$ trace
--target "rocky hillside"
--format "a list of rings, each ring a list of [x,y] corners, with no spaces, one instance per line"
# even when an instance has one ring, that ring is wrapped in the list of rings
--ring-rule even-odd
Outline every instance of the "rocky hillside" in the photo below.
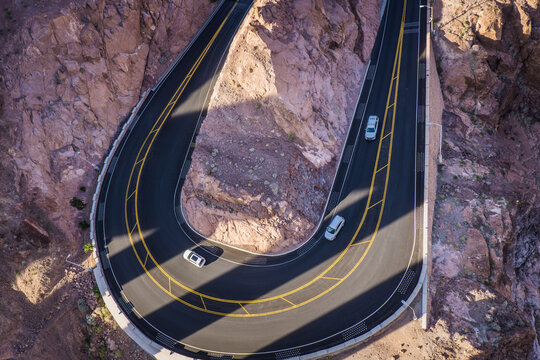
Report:
[[[319,1],[303,0],[293,1],[258,0],[232,45],[230,55],[218,80],[196,144],[192,165],[182,192],[183,211],[188,221],[197,231],[214,240],[259,253],[276,253],[293,248],[310,237],[320,220],[359,93],[365,68],[379,23],[380,5],[378,1]]]
[[[102,301],[90,274],[65,262],[65,258],[91,266],[81,248],[88,240],[88,205],[97,175],[90,162],[100,165],[115,134],[142,91],[153,84],[212,11],[214,4],[205,0],[106,0],[35,0],[4,0],[0,12],[0,179],[0,359],[26,359],[149,358],[116,327]],[[435,0],[435,56],[444,96],[443,165],[440,169],[433,231],[431,293],[431,326],[423,332],[407,313],[380,336],[337,357],[341,359],[539,359],[540,306],[539,283],[540,229],[539,179],[540,17],[537,0],[464,1]],[[195,160],[183,192],[184,208],[190,222],[205,234],[255,251],[281,251],[302,241],[316,224],[351,113],[378,22],[378,6],[375,2],[259,0],[232,46],[233,52],[220,77],[194,154]],[[257,240],[254,244],[232,243],[225,230]],[[299,237],[290,234],[303,226]]]
[[[91,275],[63,261],[70,252],[74,262],[84,261],[83,244],[89,242],[88,229],[89,206],[97,175],[91,164],[100,164],[121,124],[146,88],[153,85],[208,17],[215,5],[208,0],[188,0],[116,1],[94,0],[72,2],[67,0],[28,1],[4,0],[0,10],[0,150],[0,294],[0,359],[33,359],[40,358],[73,359],[90,357],[113,358],[146,358],[145,354],[115,327],[93,286]]]
[[[435,327],[443,327],[461,340],[452,344],[449,358],[458,358],[467,346],[474,348],[479,359],[540,359],[538,340],[540,325],[540,201],[539,197],[540,131],[540,15],[538,0],[489,2],[469,0],[459,2],[445,1],[435,3],[435,53],[445,104],[443,116],[444,132],[443,156],[444,164],[440,172],[433,233],[432,319]]]

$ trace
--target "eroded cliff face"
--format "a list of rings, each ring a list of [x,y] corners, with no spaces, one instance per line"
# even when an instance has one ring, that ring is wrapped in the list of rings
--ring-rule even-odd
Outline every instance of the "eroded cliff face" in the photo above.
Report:
[[[147,356],[117,330],[103,305],[90,290],[93,286],[91,274],[69,266],[64,260],[68,253],[72,254],[71,261],[82,262],[82,244],[90,242],[87,231],[90,198],[98,174],[90,163],[100,165],[119,127],[146,88],[153,85],[208,17],[216,4],[206,0],[184,0],[116,1],[94,0],[74,2],[64,0],[12,1],[3,1],[0,17],[0,59],[0,182],[2,186],[0,197],[0,288],[0,358],[41,358],[72,359],[84,357],[83,352],[97,357],[99,352],[110,358],[143,358]]]
[[[379,22],[380,2],[340,1],[309,1],[257,0],[232,45],[230,53],[216,84],[207,115],[197,139],[192,164],[182,191],[183,213],[192,227],[211,239],[258,253],[278,253],[293,248],[307,239],[317,226],[335,173],[336,166],[354,109]]]
[[[88,219],[88,205],[81,212],[68,205],[73,196],[87,203],[97,174],[85,160],[100,164],[119,125],[137,100],[141,90],[153,84],[208,16],[214,5],[206,1],[89,1],[73,4],[66,0],[37,1],[31,3],[3,1],[0,20],[1,57],[0,80],[0,293],[0,358],[37,358],[74,359],[106,353],[108,358],[147,358],[114,325],[98,296],[88,290],[94,286],[91,276],[63,262],[69,251],[74,261],[83,261],[81,246],[88,241],[83,222]],[[428,332],[411,327],[418,324],[410,321],[367,346],[363,345],[337,358],[362,359],[539,359],[538,347],[540,296],[538,171],[540,59],[538,1],[435,1],[436,54],[445,100],[443,157],[433,231],[432,322]],[[256,251],[279,251],[297,244],[317,221],[324,198],[356,98],[349,89],[358,90],[378,22],[378,5],[347,1],[259,1],[232,47],[231,55],[219,80],[194,156],[194,164],[184,190],[185,209],[191,222],[223,242],[227,230],[244,239],[269,237],[271,241],[254,244],[230,243]],[[297,231],[303,235],[291,240],[289,234]],[[315,199],[314,206],[302,202]],[[200,213],[211,219],[195,218]]]
[[[467,0],[461,2],[447,1],[435,2],[436,56],[445,105],[443,116],[444,134],[443,154],[444,164],[439,173],[439,185],[433,232],[433,256],[432,299],[434,327],[444,327],[474,347],[478,359],[538,359],[540,355],[538,344],[540,317],[539,275],[540,243],[539,212],[540,117],[538,112],[540,100],[540,14],[538,1],[496,1],[488,2]],[[453,347],[452,358],[463,350],[462,345]]]

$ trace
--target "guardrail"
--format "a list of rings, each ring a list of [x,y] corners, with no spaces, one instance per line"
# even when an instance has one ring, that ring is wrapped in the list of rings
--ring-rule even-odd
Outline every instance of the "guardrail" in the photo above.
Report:
[[[423,290],[422,303],[422,328],[427,330],[427,314],[428,272],[429,250],[428,252],[429,238],[428,218],[429,212],[428,202],[429,186],[429,156],[430,152],[429,133],[427,130],[427,123],[429,119],[429,85],[430,68],[429,64],[430,58],[430,32],[426,30],[426,46],[427,50],[426,57],[425,78],[426,85],[425,89],[426,93],[425,105],[426,109],[424,113],[425,121],[422,121],[426,129],[424,141],[424,166],[423,211],[422,216],[423,220],[422,229],[423,256],[421,272],[419,277],[419,281],[406,301],[402,301],[402,306],[396,310],[394,314],[368,332],[339,345],[313,353],[293,358],[295,359],[302,360],[317,358],[325,358],[331,354],[343,351],[365,341],[370,337],[382,330],[396,319],[409,308],[419,293],[421,289]],[[417,73],[420,77],[419,71],[419,63],[417,66]],[[419,44],[420,40],[421,31],[419,33]],[[419,121],[417,116],[417,122]]]
[[[93,197],[91,213],[90,235],[94,247],[93,256],[97,263],[94,273],[98,286],[107,307],[118,324],[138,345],[158,359],[188,359],[187,357],[171,351],[151,340],[134,325],[123,311],[112,295],[104,274],[99,257],[96,233],[96,217],[99,197],[105,176],[108,172],[118,147],[124,138],[137,122],[141,114],[151,100],[155,92],[167,78],[194,41],[193,39],[168,71],[161,77],[157,85],[150,90],[145,91],[137,104],[132,110],[128,119],[122,128],[104,162]],[[424,252],[422,268],[419,281],[409,298],[393,315],[363,335],[351,339],[341,344],[318,352],[300,356],[293,356],[290,358],[304,359],[321,357],[350,347],[364,341],[387,326],[404,312],[414,299],[426,280],[428,228],[427,221],[428,209],[427,184],[429,164],[428,159],[429,151],[425,151],[424,172],[424,213],[423,234]],[[201,32],[222,5],[227,0],[222,0],[197,34]],[[428,132],[426,130],[425,149],[429,150]],[[348,146],[346,141],[341,154],[341,162]],[[371,60],[363,77],[365,81],[371,65]],[[426,93],[426,108],[429,109],[429,98]],[[426,69],[426,75],[429,74],[429,60]],[[325,208],[325,213],[330,199],[330,195]],[[360,102],[360,95],[356,107]],[[347,138],[351,135],[349,130]]]
[[[159,87],[163,84],[170,74],[193,44],[196,39],[227,0],[221,0],[214,10],[182,52],[178,56],[176,60],[160,78],[157,83],[152,89],[144,91],[139,101],[131,111],[130,115],[113,143],[112,147],[105,159],[99,175],[95,191],[92,198],[92,206],[90,216],[90,236],[94,249],[92,253],[96,266],[93,271],[95,279],[106,306],[117,323],[129,337],[148,353],[158,359],[164,359],[185,360],[189,358],[177,353],[172,352],[161,345],[153,341],[140,331],[129,319],[118,304],[112,294],[104,274],[103,268],[100,261],[98,250],[96,232],[96,219],[99,197],[102,189],[104,178],[108,172],[115,154],[120,144],[126,135],[136,124],[141,115]],[[113,162],[113,169],[117,162]]]
[[[379,47],[375,57],[372,56],[366,65],[362,83],[346,136],[344,138],[343,146],[340,153],[333,178],[325,204],[323,208],[318,222],[308,240],[294,247],[282,252],[273,254],[263,254],[254,252],[231,245],[219,242],[205,236],[192,227],[183,214],[182,200],[179,200],[179,213],[185,221],[178,221],[181,227],[186,226],[192,232],[203,239],[216,244],[238,250],[259,257],[243,265],[258,265],[257,261],[261,258],[275,258],[287,255],[296,252],[300,255],[304,254],[313,248],[320,239],[314,239],[315,235],[322,230],[321,226],[327,216],[334,213],[334,209],[329,210],[334,203],[338,201],[341,196],[343,189],[343,184],[337,192],[337,178],[341,175],[345,180],[349,172],[351,165],[350,159],[357,146],[359,138],[361,138],[360,130],[362,126],[366,108],[366,102],[370,96],[382,49],[382,42],[386,28],[386,21],[382,35],[378,34],[374,43],[374,48]],[[386,0],[382,3],[381,14],[381,19],[384,17],[387,4]],[[364,93],[364,87],[366,80],[370,81],[368,92]],[[353,129],[359,121],[358,133],[351,135]],[[347,164],[345,174],[339,171],[341,166]],[[182,194],[178,194],[174,196],[180,198]],[[184,173],[184,169],[182,169],[180,177]],[[374,59],[376,60],[374,65],[371,64]],[[187,163],[187,156],[183,163]],[[192,138],[192,143],[194,142],[194,138]],[[364,102],[360,101],[364,98]],[[351,145],[351,140],[354,140]]]

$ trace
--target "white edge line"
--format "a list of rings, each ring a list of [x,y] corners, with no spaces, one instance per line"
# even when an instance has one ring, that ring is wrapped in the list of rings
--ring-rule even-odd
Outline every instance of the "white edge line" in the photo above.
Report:
[[[200,245],[195,241],[185,232],[180,223],[175,203],[177,196],[179,196],[179,204],[181,216],[183,217],[187,226],[196,234],[205,239],[222,246],[227,246],[234,249],[247,252],[246,250],[216,241],[201,234],[190,225],[184,214],[182,203],[181,188],[179,194],[179,186],[181,181],[181,177],[189,155],[189,149],[184,159],[177,182],[175,189],[173,203],[173,209],[177,223],[184,234],[194,245]],[[210,87],[205,97],[205,104],[217,80],[216,74],[218,70],[217,68],[213,78],[213,83]],[[204,120],[201,111],[197,122],[196,129],[200,129]],[[245,14],[236,31],[242,27],[247,18],[251,6]],[[194,143],[197,134],[194,132],[191,138],[190,145]],[[220,64],[228,54],[228,50],[227,53],[223,53],[219,62]],[[232,37],[226,47],[229,48],[236,37]],[[222,259],[235,264],[240,264],[240,263],[223,258]],[[261,254],[249,252],[250,254],[259,255]],[[205,250],[214,256],[215,254]],[[244,265],[249,265],[247,264],[241,264]]]
[[[157,91],[161,86],[165,80],[170,74],[170,73],[183,58],[186,53],[190,49],[194,42],[206,27],[210,21],[224,4],[225,0],[222,0],[216,7],[209,17],[207,19],[200,28],[191,39],[187,46],[184,49],[177,57],[177,59],[171,65],[167,71],[161,76],[157,83],[151,90]]]
[[[133,110],[129,119],[123,127],[121,133],[114,143],[113,148],[106,159],[98,180],[98,185],[94,194],[91,215],[91,238],[94,245],[93,255],[96,262],[96,267],[94,270],[94,275],[97,283],[106,305],[117,322],[128,335],[140,346],[146,351],[154,356],[158,359],[189,359],[189,358],[177,353],[172,352],[151,340],[131,324],[130,320],[121,310],[115,300],[111,295],[98,257],[95,236],[95,213],[97,205],[96,199],[98,198],[103,178],[118,145],[118,143],[124,136],[128,127],[133,120],[138,109],[145,99],[149,92],[145,91],[139,102]],[[419,280],[409,299],[395,312],[393,316],[384,321],[369,332],[339,345],[313,353],[297,357],[297,359],[309,359],[324,356],[334,352],[340,351],[363,341],[383,329],[392,322],[406,310],[418,293],[423,284],[426,273],[426,267],[427,253],[426,249],[427,235],[427,225],[426,221],[427,215],[427,198],[425,194],[424,199],[424,219],[423,236],[424,252],[422,268]],[[428,162],[425,161],[425,180],[427,177]],[[427,138],[428,130],[426,125],[425,143],[428,144]],[[364,82],[369,69],[368,64],[364,78]],[[424,191],[427,192],[426,181],[424,187]],[[428,103],[426,97],[426,109]],[[424,114],[427,116],[427,109]],[[342,151],[343,156],[345,145]],[[127,327],[122,325],[127,323]],[[218,7],[225,1],[223,0]],[[384,31],[386,30],[386,23]]]
[[[427,254],[428,232],[427,216],[428,216],[427,186],[428,162],[425,160],[424,188],[423,235],[422,233],[423,243],[423,260],[421,273],[417,285],[407,300],[392,316],[388,318],[369,332],[346,342],[324,350],[299,357],[301,359],[309,359],[325,357],[329,354],[342,351],[364,341],[370,337],[383,329],[400,316],[411,304],[418,294],[421,288],[425,288],[424,284],[427,283]],[[425,140],[426,158],[429,151],[428,133],[426,124],[423,125],[426,127]],[[422,315],[422,328],[425,329],[424,324],[424,320],[425,312]],[[425,117],[429,113],[425,110]],[[426,33],[428,33],[428,27],[426,27]],[[426,84],[427,82],[427,70],[426,72]],[[426,104],[428,104],[428,98],[426,98]],[[428,95],[426,87],[426,97]]]
[[[304,355],[297,357],[292,357],[288,359],[310,359],[325,356],[331,353],[338,352],[364,341],[368,338],[377,333],[394,321],[407,309],[418,294],[422,286],[426,271],[426,263],[423,257],[422,269],[416,286],[406,302],[391,316],[368,332],[358,337],[349,340],[343,343],[330,348],[324,349],[317,352]],[[392,293],[383,304],[359,322],[334,334],[314,342],[291,348],[281,349],[278,351],[250,353],[229,353],[229,355],[257,355],[277,352],[278,353],[292,350],[311,345],[337,335],[355,327],[359,324],[365,321],[372,316],[386,304],[394,295],[404,280],[413,259],[414,254],[412,251],[410,259],[401,279]],[[412,237],[414,242],[413,251],[416,245],[416,227]],[[194,347],[192,344],[188,346],[195,348],[201,351],[212,352],[212,350]],[[419,57],[419,43],[420,31],[418,37],[417,60]],[[418,71],[419,65],[417,61],[417,81],[418,79]],[[417,115],[414,123],[417,125]],[[414,172],[416,180],[416,165]],[[415,165],[417,156],[415,151]],[[418,98],[418,85],[417,87],[417,100]],[[416,221],[416,215],[413,220]],[[423,229],[426,229],[425,224]],[[416,185],[415,190],[416,193]],[[424,214],[425,217],[425,209]],[[424,240],[425,243],[425,235]]]
[[[93,247],[92,255],[96,264],[93,273],[97,284],[103,299],[108,309],[117,323],[127,335],[143,349],[157,359],[173,359],[184,360],[190,358],[174,352],[153,341],[139,330],[124,313],[112,295],[108,284],[105,278],[99,257],[97,248],[95,220],[98,202],[104,178],[108,171],[112,158],[115,154],[118,148],[120,143],[126,135],[135,119],[138,111],[150,93],[153,95],[154,91],[160,87],[172,70],[183,57],[192,45],[195,40],[205,28],[221,7],[226,0],[221,0],[214,10],[180,55],[173,65],[169,69],[160,79],[157,85],[150,90],[145,90],[136,106],[132,110],[130,116],[124,124],[120,133],[113,143],[112,147],[104,161],[92,200],[92,207],[90,215],[90,236]],[[118,283],[113,271],[111,271],[116,282]]]
[[[426,8],[426,51],[425,82],[425,119],[424,123],[425,131],[425,135],[424,188],[423,241],[423,273],[427,271],[429,260],[429,175],[430,144],[429,137],[429,131],[430,95],[429,88],[430,78],[431,44],[431,33],[429,19],[432,17],[427,15],[428,8]],[[425,273],[424,275],[422,287],[422,329],[426,330],[428,327],[428,302],[429,276]],[[432,7],[430,11],[434,11]]]
[[[332,183],[326,202],[318,223],[314,230],[308,239],[312,238],[317,231],[319,231],[321,225],[324,220],[327,209],[339,170],[339,166],[343,160],[343,156],[347,147],[346,145],[360,100],[365,82],[371,63],[371,58],[366,65],[364,76],[352,117],[347,134],[344,138],[344,142]],[[228,244],[223,243],[212,239],[205,236],[192,227],[185,217],[181,199],[180,202],[180,210],[187,226],[195,233],[206,240],[210,241],[220,246],[224,246],[233,249],[252,255],[259,256],[276,257],[286,255],[299,250],[309,242],[305,241],[297,246],[286,251],[274,254],[263,254],[250,251]],[[232,263],[239,264],[245,266],[260,267],[262,266],[267,267],[283,265],[296,259],[296,257],[288,261],[277,264],[263,265],[239,263],[222,257],[222,259]],[[361,130],[363,125],[363,121],[367,107],[367,102],[362,113],[359,131],[354,143],[351,158],[357,146],[359,137],[361,139]],[[376,75],[382,47],[382,43],[386,30],[386,26],[387,22],[385,21],[381,42],[373,76],[374,80]],[[344,184],[350,169],[351,163],[350,158],[344,176],[344,182],[339,192],[338,201],[341,197]],[[369,99],[373,85],[372,80],[367,98]],[[199,245],[194,241],[184,231],[184,233],[195,245]],[[304,252],[301,256],[307,253],[318,241],[317,240],[308,251]],[[181,176],[187,155],[179,175]],[[385,13],[383,9],[381,15],[381,19]],[[383,3],[386,7],[386,0]],[[191,143],[195,137],[193,135]],[[329,215],[335,212],[333,210]],[[178,187],[180,179],[177,184]]]

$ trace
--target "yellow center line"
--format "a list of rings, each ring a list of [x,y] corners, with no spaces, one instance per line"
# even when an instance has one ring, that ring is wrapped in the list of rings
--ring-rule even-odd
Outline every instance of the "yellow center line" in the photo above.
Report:
[[[130,186],[136,166],[137,165],[145,160],[147,156],[139,158],[147,142],[150,137],[150,135],[154,133],[154,129],[160,128],[163,123],[170,112],[170,110],[165,117],[163,116],[166,112],[170,105],[167,105],[163,110],[157,120],[154,124],[150,132],[148,133],[139,150],[136,159],[137,159],[136,163],[132,167],[126,191],[127,192]],[[237,0],[235,4],[216,32],[203,51],[200,55],[195,64],[191,68],[189,73],[193,72],[196,70],[220,31],[225,22],[234,8],[237,4],[239,0]],[[180,91],[184,89],[188,82],[187,80],[191,78],[191,75],[188,74],[181,83],[173,95],[171,100],[169,104],[177,102],[181,94]],[[138,191],[138,188],[135,189]],[[126,201],[127,204],[127,198]]]
[[[182,82],[180,86],[177,90],[174,97],[177,102],[187,85],[192,75],[191,74],[195,72],[227,20],[239,1],[237,0],[222,23],[197,60],[190,70],[188,76]],[[135,213],[136,223],[141,239],[141,241],[146,251],[157,268],[166,276],[171,280],[171,276],[165,271],[152,255],[144,239],[140,225],[138,213],[138,196],[135,196]],[[140,166],[137,178],[135,190],[138,194],[138,190],[143,167],[148,154],[159,131],[155,132],[152,130],[147,136],[143,145],[139,151],[138,157],[144,147],[144,145],[152,132],[154,134],[146,151],[143,158],[143,164]],[[161,114],[156,124],[160,123],[157,130],[160,130],[173,108],[172,105],[166,113],[165,112],[166,108]],[[192,292],[192,290],[174,279],[172,279],[176,284],[185,289]],[[128,188],[129,188],[134,169],[132,167],[132,174],[129,179]],[[127,223],[127,199],[125,203],[126,219]],[[139,261],[140,262],[139,254],[136,254]],[[145,272],[147,271],[145,267]]]
[[[195,72],[219,33],[230,16],[230,15],[239,2],[237,0],[203,51],[191,69],[189,73],[176,90],[169,104],[176,103],[187,84],[187,79],[191,79],[191,74]],[[126,195],[125,204],[125,221],[128,228],[130,241],[135,254],[139,262],[143,267],[148,276],[163,290],[166,291],[147,270],[140,258],[139,254],[135,248],[131,234],[134,232],[129,230],[127,210],[128,208],[127,203],[128,199]],[[166,119],[170,111],[163,117],[170,105],[167,105],[160,115],[158,119],[153,126],[151,132],[148,133],[137,155],[136,159],[138,160],[151,134],[156,127],[160,128],[163,123],[162,119]],[[137,198],[136,195],[135,200],[136,223],[134,228],[138,227],[142,242],[148,255],[157,267],[170,278],[153,257],[146,245],[141,231],[138,217]],[[127,196],[136,166],[138,164],[146,159],[147,152],[144,157],[138,161],[133,165],[126,190],[126,194]],[[139,171],[135,192],[138,193],[138,189],[139,179],[141,171]],[[186,304],[188,303],[178,298],[176,299]],[[182,286],[185,289],[190,290],[189,288]]]
[[[178,301],[192,308],[217,315],[238,317],[251,316],[261,316],[274,314],[293,309],[304,305],[319,298],[325,294],[331,291],[349,277],[357,268],[364,259],[372,245],[379,228],[382,217],[386,195],[386,191],[388,184],[389,172],[387,172],[382,203],[383,203],[379,215],[379,219],[375,230],[370,240],[365,243],[370,243],[361,257],[352,269],[341,279],[332,286],[315,296],[297,305],[284,298],[307,287],[325,276],[343,257],[352,246],[356,245],[354,242],[366,218],[374,187],[376,171],[374,171],[372,177],[371,185],[366,206],[360,223],[353,237],[347,246],[330,266],[315,278],[299,287],[283,294],[266,298],[253,300],[237,300],[223,299],[207,295],[194,290],[180,283],[169,275],[156,261],[153,257],[144,241],[140,227],[138,216],[137,196],[135,199],[135,206],[136,224],[139,230],[143,244],[149,256],[160,271],[168,277],[169,281],[169,291],[162,286],[150,273],[143,264],[131,238],[131,232],[129,235],[132,247],[138,260],[151,280],[162,290]],[[219,301],[225,303],[237,303],[245,310],[247,314],[233,314],[210,310],[190,303],[180,298],[171,292],[170,285],[171,281],[194,294],[198,295],[202,298]],[[266,302],[275,299],[282,299],[291,304],[289,308],[271,311],[266,313],[250,314],[241,303],[257,303]],[[403,27],[406,5],[407,0],[405,0],[396,55],[394,62],[393,74],[395,74],[397,68],[397,75],[392,79],[398,79],[399,84],[399,76],[403,36]],[[217,36],[223,25],[238,2],[237,0],[235,4],[201,55],[188,76],[191,78],[192,74],[201,62],[206,52]],[[389,104],[393,88],[397,100],[397,83],[394,89],[392,81],[388,94],[387,105]],[[178,88],[174,96],[176,102],[187,84]],[[379,143],[376,158],[376,165],[379,161],[382,143],[382,137]],[[385,128],[388,112],[388,107],[386,108],[382,127]],[[154,136],[144,156],[143,161],[146,157],[156,136]],[[138,188],[139,181],[143,166],[141,166],[137,179],[136,192]],[[395,112],[393,112],[392,121],[392,131],[394,127],[395,117]],[[392,136],[388,164],[390,163],[393,135]],[[127,200],[126,198],[125,214],[127,223]],[[138,158],[144,147],[145,141],[139,151]],[[158,127],[161,128],[164,120]],[[133,174],[135,166],[131,169]],[[160,122],[159,119],[154,126]],[[182,92],[178,92],[182,87]],[[166,110],[165,108],[160,118]],[[169,111],[165,118],[169,115]]]

